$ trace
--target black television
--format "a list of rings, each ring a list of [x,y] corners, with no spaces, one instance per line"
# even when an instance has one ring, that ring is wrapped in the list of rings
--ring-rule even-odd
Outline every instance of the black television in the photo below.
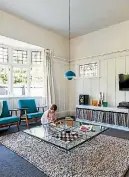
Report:
[[[119,90],[124,91],[129,91],[129,74],[119,74]]]

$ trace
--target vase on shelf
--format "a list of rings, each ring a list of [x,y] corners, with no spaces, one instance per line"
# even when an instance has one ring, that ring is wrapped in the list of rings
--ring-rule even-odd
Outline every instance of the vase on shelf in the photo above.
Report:
[[[101,107],[102,105],[102,100],[99,100],[98,102],[98,106]]]
[[[104,101],[103,102],[103,107],[108,107],[108,102]]]
[[[92,106],[97,106],[98,104],[98,100],[92,100]]]
[[[104,98],[104,93],[102,92],[100,92],[99,97],[98,105],[100,108],[103,104]]]

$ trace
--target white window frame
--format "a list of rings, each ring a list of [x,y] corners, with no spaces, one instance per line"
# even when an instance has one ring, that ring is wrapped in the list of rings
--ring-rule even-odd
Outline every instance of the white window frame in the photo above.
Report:
[[[90,79],[94,78],[98,78],[99,76],[99,61],[93,61],[89,62],[85,62],[78,64],[78,74],[80,79],[82,79],[80,78],[85,79],[83,78],[88,79],[92,78]],[[80,76],[80,66],[88,65],[89,64],[95,64],[93,63],[97,63],[97,75],[95,76]]]
[[[13,68],[23,68],[27,70],[27,86],[28,94],[26,95],[21,95],[20,97],[26,97],[30,96],[30,72],[32,67],[38,67],[41,65],[35,65],[31,63],[31,52],[34,51],[38,51],[42,52],[43,57],[44,55],[44,51],[43,49],[39,50],[41,49],[30,49],[17,47],[13,47],[6,45],[0,44],[0,47],[4,47],[8,49],[8,63],[0,63],[0,67],[7,67],[8,69],[8,95],[0,95],[0,97],[19,97],[19,94],[18,96],[14,95],[13,90]],[[28,60],[27,64],[17,64],[13,63],[13,50],[23,50],[27,51],[27,62]],[[44,64],[44,60],[43,63],[42,68]],[[40,97],[43,95],[38,96]],[[33,97],[32,94],[31,96]],[[37,95],[36,97],[38,97]]]
[[[8,49],[9,52],[9,47],[9,46],[2,44],[0,44],[0,47],[3,47]],[[0,61],[0,66],[1,64],[4,65],[8,65],[9,61],[9,53],[8,54],[8,63],[1,63]]]

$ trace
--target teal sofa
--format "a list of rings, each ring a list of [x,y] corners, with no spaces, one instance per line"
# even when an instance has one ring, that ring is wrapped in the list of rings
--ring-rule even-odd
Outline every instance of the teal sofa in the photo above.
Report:
[[[0,128],[7,127],[11,127],[9,126],[16,125],[18,129],[19,132],[19,130],[20,117],[17,116],[17,111],[19,110],[15,109],[9,110],[8,103],[7,101],[3,101],[3,105],[2,112],[0,116]],[[13,117],[13,113],[14,111],[16,115],[14,116]]]
[[[20,99],[22,100],[18,100],[18,102],[20,113],[20,121],[25,121],[26,123],[27,128],[29,128],[29,122],[34,121],[40,120],[44,112],[45,107],[37,107],[36,104],[35,99]],[[42,111],[39,111],[40,108],[42,108]]]

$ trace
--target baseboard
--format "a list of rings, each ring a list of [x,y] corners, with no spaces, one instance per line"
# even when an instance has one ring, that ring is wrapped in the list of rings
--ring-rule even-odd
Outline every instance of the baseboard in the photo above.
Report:
[[[63,111],[57,112],[57,118],[59,118],[69,116],[69,110],[65,110],[67,111]]]
[[[67,116],[71,116],[75,117],[75,110],[65,110],[67,111],[63,111],[57,112],[57,118],[66,117]]]
[[[74,116],[75,118],[76,112],[75,110],[69,110],[69,112],[70,116]]]

